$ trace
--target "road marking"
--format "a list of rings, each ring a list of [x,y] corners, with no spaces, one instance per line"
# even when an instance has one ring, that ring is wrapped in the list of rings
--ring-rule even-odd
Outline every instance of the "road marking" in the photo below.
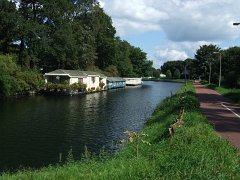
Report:
[[[240,115],[235,112],[231,109],[227,107],[227,106],[222,103],[224,102],[221,102],[221,105],[225,108],[230,111],[239,118],[240,118]]]

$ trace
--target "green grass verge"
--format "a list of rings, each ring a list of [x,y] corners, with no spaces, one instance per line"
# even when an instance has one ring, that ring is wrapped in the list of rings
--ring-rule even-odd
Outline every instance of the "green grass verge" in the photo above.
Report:
[[[156,109],[152,116],[148,121],[142,132],[148,135],[143,137],[142,140],[149,142],[151,145],[139,142],[139,157],[137,160],[135,150],[136,144],[132,143],[127,145],[117,153],[107,158],[86,158],[80,162],[70,162],[62,166],[48,167],[39,170],[31,171],[32,170],[20,171],[13,174],[5,173],[0,178],[3,179],[105,179],[195,179],[240,179],[240,161],[239,152],[226,141],[220,138],[199,111],[199,104],[192,85],[189,84],[184,87],[175,95],[164,100]],[[181,127],[177,129],[173,138],[169,138],[168,127],[175,121],[179,113],[180,108],[183,104],[185,107],[185,112],[183,118],[184,123]]]
[[[240,104],[240,89],[233,89],[225,87],[219,87],[213,84],[209,85],[208,86],[208,87],[215,90],[219,93],[223,95],[231,100],[236,103]]]

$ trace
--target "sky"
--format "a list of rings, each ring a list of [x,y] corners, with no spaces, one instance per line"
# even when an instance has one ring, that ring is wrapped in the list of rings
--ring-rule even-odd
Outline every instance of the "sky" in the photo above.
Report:
[[[99,0],[100,4],[104,10],[112,19],[114,27],[116,28],[117,34],[121,39],[126,40],[131,44],[142,49],[146,53],[149,60],[152,60],[155,68],[159,68],[164,62],[172,60],[184,60],[187,58],[194,58],[194,55],[199,47],[205,44],[215,44],[221,48],[224,49],[235,46],[240,46],[240,26],[233,26],[233,22],[240,22],[240,0],[165,0]]]

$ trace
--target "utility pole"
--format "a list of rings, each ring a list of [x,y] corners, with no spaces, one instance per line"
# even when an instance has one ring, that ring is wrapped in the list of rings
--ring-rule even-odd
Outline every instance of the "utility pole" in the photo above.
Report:
[[[211,60],[209,63],[210,63],[209,67],[210,66],[209,79],[209,84],[211,84]]]

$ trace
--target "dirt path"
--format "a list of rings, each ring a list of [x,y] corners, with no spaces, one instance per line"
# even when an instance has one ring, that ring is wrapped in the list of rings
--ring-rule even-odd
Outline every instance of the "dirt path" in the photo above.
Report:
[[[233,103],[226,98],[215,91],[207,88],[205,86],[195,82],[194,87],[196,88],[196,92],[199,98],[200,102],[200,108],[202,112],[207,118],[214,126],[217,132],[224,138],[230,141],[233,145],[239,149],[240,149],[240,105],[237,105]]]

